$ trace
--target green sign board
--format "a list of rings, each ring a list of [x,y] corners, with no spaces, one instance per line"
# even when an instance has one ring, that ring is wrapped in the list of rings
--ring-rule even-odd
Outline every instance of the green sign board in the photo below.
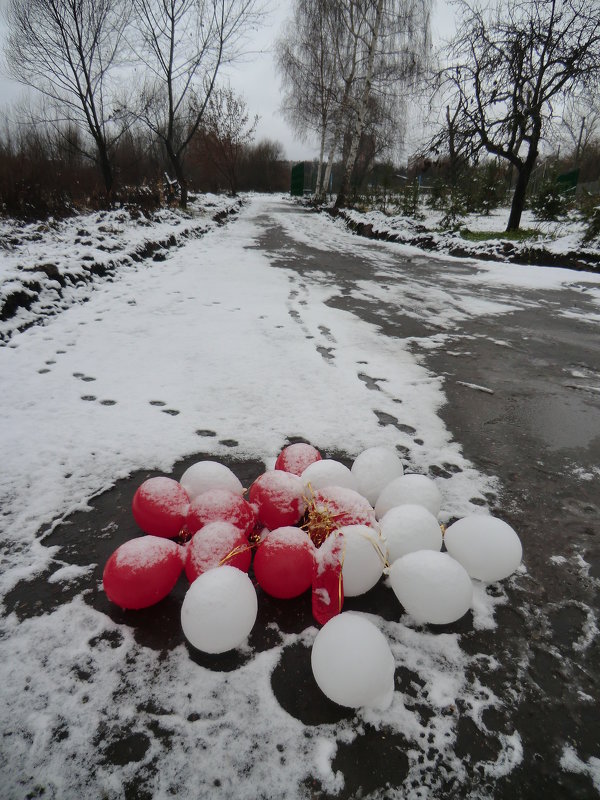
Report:
[[[575,169],[557,176],[556,181],[561,191],[566,192],[571,192],[575,191],[578,181],[579,173],[579,169]]]
[[[304,192],[304,162],[294,165],[291,172],[291,196],[303,196]]]

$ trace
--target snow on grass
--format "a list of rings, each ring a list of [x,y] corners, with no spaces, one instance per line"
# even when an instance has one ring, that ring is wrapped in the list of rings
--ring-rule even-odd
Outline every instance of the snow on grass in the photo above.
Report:
[[[113,276],[117,270],[127,269],[143,258],[153,257],[155,261],[164,260],[167,250],[188,238],[200,235],[215,226],[215,217],[238,207],[238,202],[212,195],[207,195],[192,203],[187,211],[176,209],[158,209],[147,215],[125,208],[79,215],[58,221],[53,219],[28,224],[0,217],[0,340],[8,340],[14,332],[44,319],[75,302],[81,302],[89,296],[90,286],[101,276]]]

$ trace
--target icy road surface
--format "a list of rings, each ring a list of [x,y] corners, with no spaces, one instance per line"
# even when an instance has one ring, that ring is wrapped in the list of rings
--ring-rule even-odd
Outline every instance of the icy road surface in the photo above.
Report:
[[[89,798],[516,797],[590,797],[600,791],[598,713],[598,507],[600,278],[561,270],[436,260],[405,248],[361,240],[330,219],[301,209],[282,198],[251,198],[237,219],[173,251],[161,262],[146,260],[94,285],[41,324],[15,334],[0,351],[3,468],[1,482],[3,566],[0,584],[4,605],[0,646],[0,682],[4,705],[0,767],[1,797]],[[382,584],[351,607],[372,615],[389,642],[397,663],[395,700],[385,713],[354,712],[329,704],[314,685],[308,660],[314,635],[309,597],[283,604],[259,595],[259,619],[245,649],[224,658],[204,657],[185,646],[178,619],[186,581],[158,608],[134,615],[110,607],[99,586],[104,562],[117,545],[137,534],[128,508],[137,484],[154,471],[177,478],[200,455],[225,461],[247,486],[294,436],[350,462],[364,447],[381,444],[398,448],[407,469],[434,476],[444,497],[443,520],[489,509],[515,526],[524,541],[524,566],[503,584],[475,585],[474,609],[456,625],[439,628],[415,625]],[[44,241],[30,245],[30,256],[43,258]]]

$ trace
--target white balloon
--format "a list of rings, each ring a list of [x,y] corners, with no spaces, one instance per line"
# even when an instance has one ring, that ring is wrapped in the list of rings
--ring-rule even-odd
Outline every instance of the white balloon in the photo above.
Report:
[[[444,537],[446,547],[451,556],[462,564],[471,577],[487,582],[502,580],[514,572],[522,561],[522,547],[520,539],[512,527],[500,519],[483,514],[475,514],[459,520],[448,527]]]
[[[192,583],[185,596],[181,612],[181,622],[184,634],[190,643],[199,650],[214,654],[222,653],[235,648],[242,644],[251,631],[256,620],[258,607],[256,591],[248,575],[234,567],[225,565],[205,571]]]
[[[339,528],[339,533],[342,537],[342,571],[344,595],[348,597],[358,596],[367,592],[379,581],[383,571],[383,562],[379,553],[385,546],[375,530],[367,525],[350,525]]]
[[[180,482],[191,500],[208,490],[215,489],[225,489],[239,495],[243,494],[244,489],[239,479],[228,467],[218,462],[208,460],[204,460],[191,465],[182,476]]]
[[[468,574],[461,564],[446,553],[423,550],[405,555],[396,560],[390,570],[390,582],[395,593],[406,612],[418,622],[434,624],[448,624],[457,620],[467,612],[472,604],[473,586]]]
[[[339,705],[353,708],[366,707],[382,710],[387,709],[393,700],[395,666],[394,659],[386,639],[376,626],[363,616],[348,611],[330,619],[316,636],[311,653],[311,663],[314,677],[320,689],[328,698]]]
[[[302,472],[301,479],[307,493],[310,488],[314,491],[333,486],[339,486],[357,491],[356,481],[352,473],[345,465],[338,461],[331,459],[322,459],[311,464]]]
[[[390,509],[396,506],[406,504],[423,505],[436,518],[441,508],[442,496],[435,482],[426,476],[418,474],[406,474],[393,480],[385,486],[378,498],[375,507],[376,519],[381,519]]]
[[[382,489],[395,478],[403,475],[403,466],[395,450],[382,446],[368,448],[359,454],[352,465],[351,471],[357,483],[357,490],[374,506]]]
[[[424,506],[412,504],[404,504],[392,508],[380,519],[381,533],[386,545],[388,562],[392,564],[396,559],[408,553],[426,549],[440,552],[442,545],[442,531],[436,518]]]

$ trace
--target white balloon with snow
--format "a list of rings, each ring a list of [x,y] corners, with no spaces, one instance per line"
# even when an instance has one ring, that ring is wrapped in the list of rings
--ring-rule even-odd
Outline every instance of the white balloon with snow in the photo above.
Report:
[[[312,463],[303,471],[300,477],[307,493],[311,489],[315,491],[333,486],[339,486],[357,491],[356,480],[349,468],[340,462],[333,459],[324,459]]]
[[[410,553],[397,559],[391,567],[389,577],[392,588],[406,612],[418,622],[441,625],[451,623],[461,618],[471,607],[473,595],[473,585],[467,572],[462,565],[448,554],[429,550],[422,550]]]
[[[509,524],[500,519],[483,514],[474,514],[459,520],[448,527],[444,537],[446,547],[451,556],[462,564],[471,577],[487,582],[492,582],[504,579],[513,573],[521,563],[522,555],[522,545],[518,535]]]
[[[359,454],[352,465],[351,471],[357,483],[357,491],[361,494],[374,506],[382,489],[393,480],[403,474],[403,465],[395,450],[381,446],[366,449]]]
[[[189,495],[190,501],[208,490],[217,489],[224,489],[239,495],[243,494],[244,489],[239,479],[226,465],[210,460],[204,460],[191,465],[182,475],[180,483]]]
[[[344,596],[350,597],[362,595],[371,589],[380,580],[383,570],[382,549],[383,543],[375,530],[367,525],[348,525],[339,529],[339,533],[342,537],[342,571]]]
[[[375,625],[363,616],[349,611],[334,617],[326,623],[316,636],[311,653],[311,665],[317,685],[328,698],[339,705],[353,708],[366,707],[382,710],[387,709],[393,700],[395,662],[387,640]]]
[[[377,500],[375,507],[375,512],[377,519],[381,519],[391,508],[405,504],[423,505],[436,518],[441,508],[442,498],[441,493],[434,481],[426,476],[418,474],[405,474],[393,480],[384,487]]]
[[[234,567],[225,565],[205,571],[192,583],[185,596],[181,612],[181,622],[184,634],[189,642],[199,650],[213,654],[224,653],[241,645],[250,633],[256,620],[258,607],[256,592],[252,582],[246,573]]]
[[[440,551],[442,547],[442,532],[437,519],[428,509],[421,505],[409,504],[404,504],[390,508],[380,520],[381,535],[384,540],[389,564],[408,553],[426,549],[436,551]]]

